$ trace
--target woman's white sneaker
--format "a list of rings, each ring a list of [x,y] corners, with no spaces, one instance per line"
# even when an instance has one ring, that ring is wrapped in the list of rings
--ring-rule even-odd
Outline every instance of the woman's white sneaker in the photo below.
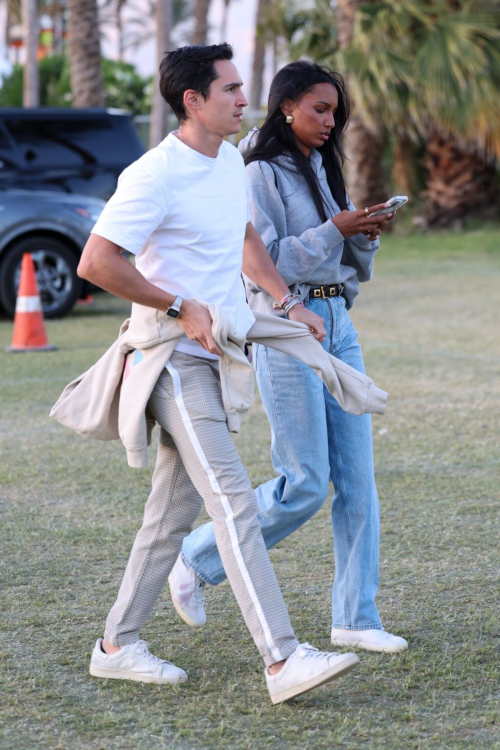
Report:
[[[167,683],[174,684],[186,681],[188,677],[187,673],[166,660],[160,659],[149,652],[147,643],[141,640],[129,645],[122,646],[119,651],[114,654],[106,654],[102,649],[102,639],[99,637],[92,653],[89,673],[96,677],[129,680],[147,683]]]
[[[401,652],[408,648],[408,644],[406,640],[401,637],[393,635],[382,629],[354,630],[333,628],[331,632],[331,641],[333,645],[347,647],[358,647],[366,650],[391,653]]]
[[[341,654],[329,652],[322,652],[306,643],[299,645],[292,655],[288,658],[280,671],[275,675],[270,675],[268,669],[265,670],[265,676],[272,703],[279,704],[337,678],[351,671],[359,662],[358,657],[352,653]]]
[[[185,565],[181,555],[179,555],[175,564],[168,578],[171,596],[175,609],[182,619],[191,627],[197,629],[203,627],[206,622],[206,615],[204,607],[204,601],[205,583],[195,572]]]

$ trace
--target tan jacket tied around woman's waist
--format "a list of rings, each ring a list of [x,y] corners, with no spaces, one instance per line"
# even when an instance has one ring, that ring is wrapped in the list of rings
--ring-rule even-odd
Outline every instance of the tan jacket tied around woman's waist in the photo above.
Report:
[[[155,309],[133,304],[131,317],[122,324],[117,340],[91,368],[68,385],[50,412],[50,416],[85,437],[102,440],[121,439],[126,449],[128,464],[136,469],[147,466],[147,447],[151,441],[151,433],[155,423],[147,409],[149,398],[162,371],[184,333],[178,321]],[[388,395],[376,386],[372,379],[329,354],[312,335],[306,325],[276,316],[254,312],[255,322],[245,338],[247,342],[262,344],[290,355],[310,366],[322,380],[343,409],[352,414],[374,413],[384,414]],[[253,369],[244,352],[245,339],[236,334],[224,313],[214,305],[200,301],[213,317],[212,334],[222,353],[219,363],[222,397],[229,430],[238,433],[242,416],[252,405],[254,384]]]

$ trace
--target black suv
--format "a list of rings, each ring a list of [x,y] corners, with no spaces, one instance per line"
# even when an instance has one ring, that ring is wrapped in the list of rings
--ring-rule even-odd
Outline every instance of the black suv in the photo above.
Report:
[[[0,190],[11,188],[31,190],[57,191],[93,196],[106,200],[113,194],[119,174],[130,164],[143,154],[143,149],[129,115],[118,111],[100,109],[38,108],[34,109],[2,108],[0,112]]]

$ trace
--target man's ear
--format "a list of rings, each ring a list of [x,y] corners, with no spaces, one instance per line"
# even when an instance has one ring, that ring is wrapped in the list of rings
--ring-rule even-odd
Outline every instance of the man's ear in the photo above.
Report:
[[[191,109],[198,110],[200,106],[200,99],[201,95],[200,93],[190,89],[185,91],[183,97],[183,101],[187,112]]]

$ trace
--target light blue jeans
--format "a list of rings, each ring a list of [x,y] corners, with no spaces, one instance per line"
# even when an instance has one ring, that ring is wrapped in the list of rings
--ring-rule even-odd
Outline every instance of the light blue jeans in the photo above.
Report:
[[[382,627],[375,601],[378,585],[379,557],[379,506],[374,474],[371,423],[370,415],[354,416],[343,411],[312,370],[298,360],[267,347],[256,345],[253,350],[259,390],[272,430],[272,462],[278,476],[257,488],[259,519],[268,550],[301,526],[319,510],[329,493],[329,479],[333,481],[332,517],[335,569],[332,597],[332,627],[354,629],[378,629]],[[345,307],[344,298],[309,300],[308,307],[324,319],[327,336],[322,346],[330,353],[363,373],[364,365],[357,333]],[[226,578],[217,548],[212,523],[207,523],[194,531],[184,540],[182,552],[185,561],[207,584],[216,585]]]

